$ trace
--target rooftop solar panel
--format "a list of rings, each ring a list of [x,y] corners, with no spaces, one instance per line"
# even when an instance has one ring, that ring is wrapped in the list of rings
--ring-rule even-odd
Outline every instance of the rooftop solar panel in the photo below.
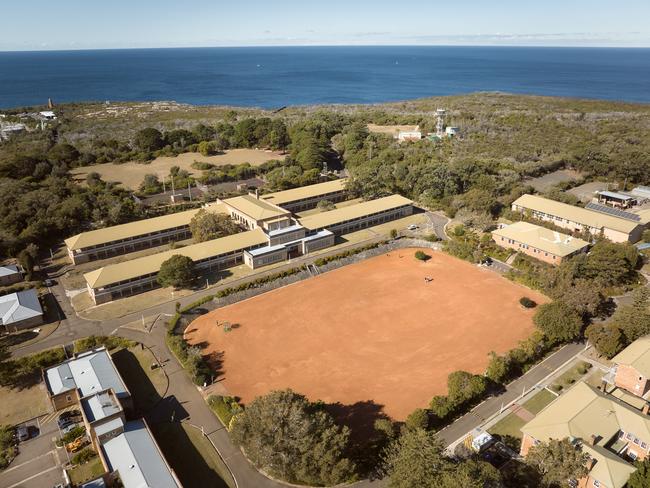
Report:
[[[591,210],[598,212],[627,220],[638,222],[640,221],[640,216],[635,214],[618,209],[603,205],[591,202],[586,205],[585,208]]]

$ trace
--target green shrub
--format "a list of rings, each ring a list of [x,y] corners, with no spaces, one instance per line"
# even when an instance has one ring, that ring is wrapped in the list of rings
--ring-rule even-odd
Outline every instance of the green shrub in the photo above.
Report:
[[[106,349],[111,350],[119,348],[127,348],[135,346],[136,342],[116,336],[93,336],[95,335],[75,341],[74,348],[75,353],[79,353],[102,347],[106,347]]]
[[[79,425],[74,428],[70,431],[62,436],[58,441],[57,445],[61,445],[69,443],[73,441],[79,437],[86,434],[85,426]]]
[[[582,375],[586,374],[592,367],[591,363],[586,361],[582,361],[577,365],[576,370],[577,372]]]
[[[0,470],[6,468],[14,458],[16,454],[16,450],[14,436],[14,427],[7,425],[0,425]]]
[[[243,411],[242,408],[234,397],[228,396],[212,395],[207,398],[208,404],[213,412],[214,412],[225,427],[229,426],[233,416]]]
[[[438,242],[441,240],[437,235],[432,233],[424,236],[423,239],[429,242]]]
[[[563,386],[560,384],[554,384],[550,386],[550,388],[551,390],[557,393],[561,392],[563,390]]]
[[[325,257],[317,259],[313,262],[317,266],[322,266],[329,263],[358,254],[362,252],[376,248],[382,245],[386,244],[386,240],[381,242],[349,250],[338,254]]]
[[[213,169],[216,167],[214,164],[205,162],[194,161],[190,166],[194,169],[205,171]]]
[[[430,259],[432,257],[431,256],[420,250],[419,250],[415,252],[415,258],[418,260],[422,261],[426,261]]]
[[[567,385],[571,385],[576,382],[575,378],[571,377],[567,377],[564,381],[565,384]]]
[[[40,372],[41,370],[60,363],[66,359],[65,353],[62,347],[58,347],[20,358],[5,361],[0,369],[0,384],[4,386],[9,386],[13,387],[20,386],[25,386],[29,383],[33,383],[36,378],[40,378]]]
[[[73,464],[78,465],[86,463],[98,455],[92,448],[87,447],[83,449],[73,456],[71,460]]]
[[[524,296],[525,297],[520,298],[519,303],[525,308],[534,308],[537,304],[536,302],[529,298]]]
[[[391,239],[396,239],[398,235],[398,233],[397,229],[391,229],[390,231],[390,235]]]

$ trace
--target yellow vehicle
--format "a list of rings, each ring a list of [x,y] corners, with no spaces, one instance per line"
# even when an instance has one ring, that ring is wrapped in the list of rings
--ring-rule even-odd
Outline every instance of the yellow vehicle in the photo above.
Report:
[[[70,452],[75,452],[77,451],[86,444],[86,442],[85,435],[83,435],[78,437],[78,438],[71,442],[66,445],[66,449]]]

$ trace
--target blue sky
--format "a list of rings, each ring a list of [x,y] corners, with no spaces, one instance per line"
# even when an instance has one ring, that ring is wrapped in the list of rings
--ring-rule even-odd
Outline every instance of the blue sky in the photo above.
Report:
[[[3,2],[0,42],[0,50],[76,49],[103,48],[280,45],[366,45],[370,44],[481,45],[650,46],[650,0],[496,0],[424,1],[374,0],[266,0],[230,1],[214,0],[113,0],[109,1],[85,0],[32,0]]]

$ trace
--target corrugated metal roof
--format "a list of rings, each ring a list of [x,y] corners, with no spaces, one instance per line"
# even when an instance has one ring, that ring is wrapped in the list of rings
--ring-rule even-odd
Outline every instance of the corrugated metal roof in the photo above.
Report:
[[[104,434],[124,428],[124,423],[121,417],[117,417],[111,420],[100,424],[93,427],[98,437]]]
[[[116,398],[107,391],[104,391],[88,397],[81,398],[81,405],[90,423],[110,416],[121,411],[122,409]]]
[[[346,221],[376,213],[393,209],[406,205],[411,205],[412,201],[400,195],[395,194],[390,196],[385,197],[356,204],[333,210],[311,215],[299,220],[300,224],[306,228],[311,230],[325,228]]]
[[[587,247],[589,243],[583,240],[523,221],[517,222],[492,232],[493,235],[511,239],[524,244],[528,245],[557,256],[563,257]]]
[[[603,190],[604,191],[599,191],[598,194],[604,196],[622,200],[629,200],[635,198],[632,196],[616,192],[609,191]]]
[[[560,217],[587,226],[600,229],[605,228],[629,234],[639,225],[630,221],[571,205],[566,204],[534,195],[526,194],[518,198],[513,204],[522,207],[551,215]]]
[[[43,311],[40,304],[37,293],[35,289],[28,289],[2,296],[0,296],[0,324],[5,326],[23,321],[32,318],[43,315]]]
[[[611,360],[613,363],[627,365],[634,367],[635,369],[645,376],[650,378],[650,337],[643,337],[638,339],[628,346]]]
[[[3,265],[1,266],[0,267],[0,277],[10,276],[19,273],[17,266],[13,265]]]
[[[195,262],[222,254],[269,242],[262,229],[255,230],[238,233],[233,235],[192,245],[147,256],[103,267],[88,273],[84,274],[84,279],[93,288],[99,288],[122,281],[158,272],[163,262],[175,255],[187,256]]]
[[[125,431],[121,434],[103,444],[103,448],[109,465],[112,471],[118,472],[124,488],[180,488],[157,447],[151,432],[141,420],[128,422],[125,426]]]
[[[45,374],[50,392],[55,395],[75,388],[79,390],[80,396],[84,397],[112,388],[118,398],[130,395],[106,350],[102,348],[84,353],[57,366],[47,369]]]
[[[580,382],[547,406],[533,419],[521,428],[523,432],[541,441],[552,439],[574,438],[583,440],[583,449],[597,461],[590,474],[610,488],[621,488],[626,482],[634,467],[603,447],[611,439],[620,431],[631,432],[647,442],[650,438],[650,416],[642,414],[639,410],[612,396],[597,390],[583,382]],[[601,437],[596,446],[588,445],[592,435]]]
[[[259,198],[279,206],[299,200],[315,197],[326,194],[344,190],[348,179],[343,178],[312,185],[281,191],[263,195]]]
[[[261,221],[286,216],[290,216],[290,212],[268,202],[250,195],[241,196],[230,198],[223,201],[225,204],[257,221]]]
[[[160,232],[177,227],[188,225],[191,220],[201,209],[193,209],[185,211],[109,227],[81,233],[65,240],[66,247],[71,250],[76,250],[120,240],[131,238],[156,232]],[[226,208],[220,204],[211,204],[207,209],[212,212],[219,213],[226,213]]]

